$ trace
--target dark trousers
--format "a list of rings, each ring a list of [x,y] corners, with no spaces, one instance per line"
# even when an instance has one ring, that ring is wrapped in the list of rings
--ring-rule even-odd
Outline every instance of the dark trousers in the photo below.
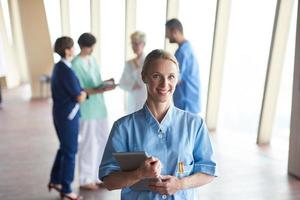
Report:
[[[68,193],[72,192],[71,185],[74,178],[75,162],[75,158],[77,151],[78,142],[79,122],[79,117],[75,117],[72,121],[68,120],[60,121],[54,115],[54,123],[57,134],[60,144],[60,146],[57,152],[54,163],[52,168],[50,182],[57,184],[62,184],[62,193]]]

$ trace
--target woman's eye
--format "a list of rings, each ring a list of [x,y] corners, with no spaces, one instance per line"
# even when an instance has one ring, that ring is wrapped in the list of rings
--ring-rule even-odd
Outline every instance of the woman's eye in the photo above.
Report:
[[[159,79],[159,75],[157,74],[155,74],[151,76],[153,77],[151,78],[155,79]]]
[[[175,76],[174,75],[170,75],[169,78],[169,80],[174,80],[175,78]]]

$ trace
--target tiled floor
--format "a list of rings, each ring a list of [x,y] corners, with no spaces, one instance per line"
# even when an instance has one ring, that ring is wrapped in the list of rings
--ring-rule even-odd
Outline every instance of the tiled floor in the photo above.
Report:
[[[10,91],[4,91],[4,107],[0,112],[0,200],[53,200],[58,199],[58,195],[54,192],[49,193],[46,188],[49,176],[50,169],[58,144],[51,120],[51,100],[39,100],[29,101],[27,87],[15,89]],[[199,199],[208,200],[270,200],[300,200],[300,181],[287,175],[287,141],[283,141],[274,139],[272,145],[268,147],[259,147],[255,145],[255,137],[247,135],[220,131],[212,136],[217,154],[219,170],[219,176],[210,184],[199,189]],[[104,189],[95,192],[79,191],[88,200],[113,200],[120,199],[119,191],[108,192]],[[78,180],[75,180],[73,185],[76,191],[78,191]]]

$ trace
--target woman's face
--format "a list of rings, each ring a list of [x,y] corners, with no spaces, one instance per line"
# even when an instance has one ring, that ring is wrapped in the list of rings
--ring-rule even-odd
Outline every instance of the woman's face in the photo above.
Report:
[[[145,46],[144,42],[143,42],[136,40],[132,40],[131,44],[133,51],[136,55],[141,55],[143,52],[144,46]]]
[[[172,61],[165,59],[159,59],[155,61],[154,61],[152,65],[148,67],[148,68],[144,75],[143,74],[143,79],[147,86],[148,96],[148,100],[156,102],[154,103],[159,103],[170,102],[172,98],[178,79],[178,69],[176,65]]]
[[[69,49],[65,49],[65,58],[72,58],[74,55],[75,51],[74,46]]]
[[[92,47],[84,47],[81,49],[81,53],[83,53],[85,55],[91,55],[93,51],[94,47],[95,46],[90,46]]]

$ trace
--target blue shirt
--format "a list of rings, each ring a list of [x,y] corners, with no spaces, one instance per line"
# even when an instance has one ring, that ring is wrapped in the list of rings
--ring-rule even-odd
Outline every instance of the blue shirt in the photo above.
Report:
[[[77,103],[77,96],[79,96],[82,90],[78,79],[75,74],[70,67],[70,63],[66,63],[66,60],[61,60],[54,67],[51,79],[51,88],[53,103],[53,112],[54,118],[61,120],[68,120],[68,116],[72,111]],[[75,118],[79,118],[79,111],[75,117]]]
[[[175,53],[175,56],[178,61],[180,70],[180,77],[179,82],[176,87],[173,97],[174,105],[179,108],[183,110],[191,112],[196,114],[201,112],[201,96],[200,91],[201,89],[200,84],[200,80],[199,65],[197,61],[196,57],[192,49],[190,42],[186,41],[181,44]]]
[[[188,176],[199,172],[215,176],[216,174],[216,164],[213,157],[213,151],[206,126],[202,118],[199,116],[186,112],[175,107],[171,106],[161,123],[158,123],[149,110],[146,105],[141,110],[117,120],[114,124],[107,144],[99,171],[99,178],[102,180],[106,176],[113,172],[121,170],[111,153],[115,152],[122,152],[145,151],[150,155],[158,158],[161,162],[163,166],[161,175]],[[135,191],[129,188],[123,188],[121,192],[121,200],[144,200],[163,199],[161,194],[149,191]],[[167,197],[167,199],[178,200],[194,200],[195,189],[188,189],[179,191],[173,195]],[[184,174],[178,174],[178,163],[183,161],[184,167]]]

